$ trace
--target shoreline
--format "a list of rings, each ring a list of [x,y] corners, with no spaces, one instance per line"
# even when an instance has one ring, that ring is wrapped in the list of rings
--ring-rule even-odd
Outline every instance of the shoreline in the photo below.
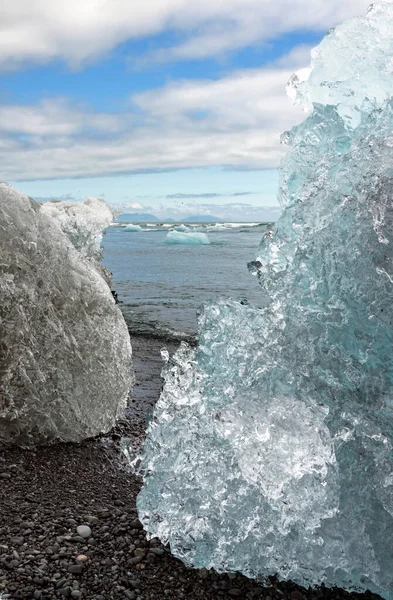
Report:
[[[132,403],[126,419],[122,419],[110,433],[76,444],[59,443],[30,450],[11,448],[0,452],[0,598],[46,600],[77,598],[88,600],[157,600],[163,598],[171,600],[263,599],[270,600],[347,600],[380,598],[372,594],[350,593],[340,589],[317,588],[308,590],[290,582],[278,583],[271,577],[265,585],[238,574],[218,574],[212,571],[188,568],[157,540],[147,541],[137,517],[136,498],[142,481],[127,470],[121,455],[119,443],[122,436],[130,437],[137,449],[143,441],[146,428],[146,417],[151,411],[162,387],[160,349],[165,345],[171,355],[181,342],[132,334],[131,339],[136,377]],[[88,525],[92,535],[85,539],[76,532],[78,525]]]

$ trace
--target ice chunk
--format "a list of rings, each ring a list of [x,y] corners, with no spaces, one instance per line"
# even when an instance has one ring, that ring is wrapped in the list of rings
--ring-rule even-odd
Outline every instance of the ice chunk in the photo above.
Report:
[[[168,244],[175,244],[198,245],[209,245],[210,243],[208,236],[206,234],[197,232],[186,232],[188,233],[177,231],[169,231],[166,238],[165,242]]]
[[[365,18],[353,20],[331,32],[314,54],[314,65],[308,81],[298,86],[299,103],[316,102],[307,120],[282,137],[290,147],[280,169],[280,201],[285,209],[279,221],[266,231],[251,269],[259,278],[262,296],[270,298],[267,307],[260,309],[227,300],[206,305],[199,314],[200,342],[195,351],[184,345],[164,369],[165,386],[150,424],[142,458],[144,486],[138,498],[139,515],[148,534],[170,543],[172,552],[188,564],[225,571],[240,571],[251,577],[273,575],[305,585],[316,584],[374,591],[392,599],[393,595],[393,302],[393,105],[390,68],[393,52],[393,4],[374,5]]]
[[[124,227],[124,231],[131,232],[138,232],[142,230],[142,227],[138,225],[134,224],[129,224]]]
[[[102,222],[106,223],[110,210],[96,204],[79,205],[75,212],[67,205],[59,208],[43,207],[3,182],[0,186],[0,445],[13,443],[25,446],[56,440],[77,441],[109,429],[123,412],[133,380],[130,340],[127,327],[98,265],[90,256],[97,253],[95,248],[97,221],[104,215]],[[87,222],[94,212],[95,205],[100,213],[93,217],[93,223]]]
[[[42,213],[46,214],[55,219],[74,245],[76,249],[80,251],[83,256],[92,258],[98,261],[101,259],[101,252],[100,245],[103,229],[112,224],[113,218],[113,213],[103,200],[95,198],[88,198],[82,203],[61,202],[53,201],[44,203],[41,208]]]
[[[184,224],[183,224],[176,226],[174,229],[175,231],[186,232],[190,231],[189,228]]]
[[[393,38],[391,30],[391,17],[392,5],[390,1],[371,4],[366,16],[353,19],[330,31],[320,45],[312,50],[312,60],[310,69],[301,71],[291,77],[287,90],[294,103],[301,106],[304,110],[310,111],[315,103],[326,105],[338,105],[338,112],[344,119],[353,120],[355,125],[359,123],[361,107],[366,102],[381,104],[393,95]]]

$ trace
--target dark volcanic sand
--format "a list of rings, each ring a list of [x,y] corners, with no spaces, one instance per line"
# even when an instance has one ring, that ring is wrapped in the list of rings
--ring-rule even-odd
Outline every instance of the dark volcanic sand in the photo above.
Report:
[[[277,585],[273,580],[265,587],[240,575],[218,575],[214,572],[187,568],[156,540],[147,541],[137,518],[135,499],[142,482],[122,467],[118,443],[120,436],[125,435],[133,439],[136,447],[142,442],[145,430],[144,415],[153,406],[161,387],[160,372],[161,368],[160,349],[164,344],[162,340],[137,337],[132,340],[137,381],[134,396],[136,410],[131,412],[129,421],[122,421],[110,435],[75,445],[57,444],[32,451],[13,449],[0,453],[0,598],[50,600],[60,598],[80,598],[90,600],[204,599],[209,600],[237,598],[243,599],[294,600],[321,598],[334,599],[379,598],[370,594],[349,594],[340,590],[307,590],[290,583]],[[83,524],[90,526],[92,534],[87,540],[78,536],[76,528]],[[171,354],[178,344],[172,342],[166,345]],[[83,559],[77,560],[78,555],[84,555]]]

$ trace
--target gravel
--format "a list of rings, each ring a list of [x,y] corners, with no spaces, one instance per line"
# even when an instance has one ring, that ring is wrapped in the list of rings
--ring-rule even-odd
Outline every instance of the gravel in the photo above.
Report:
[[[342,600],[379,598],[370,594],[350,594],[338,589],[330,590],[324,588],[309,590],[289,582],[278,584],[273,577],[263,584],[235,573],[221,574],[205,569],[197,570],[188,568],[172,556],[168,547],[164,547],[158,539],[147,541],[137,513],[135,500],[142,482],[127,471],[121,459],[119,441],[124,435],[132,441],[136,450],[142,442],[145,430],[145,414],[152,408],[161,388],[159,351],[163,344],[161,340],[140,337],[132,339],[134,355],[144,358],[136,361],[138,410],[130,411],[128,420],[121,421],[111,433],[80,444],[58,444],[29,451],[13,448],[0,453],[0,598],[47,600],[78,598],[85,600],[210,600],[231,599],[300,600],[315,599]],[[174,344],[167,349],[173,352]]]

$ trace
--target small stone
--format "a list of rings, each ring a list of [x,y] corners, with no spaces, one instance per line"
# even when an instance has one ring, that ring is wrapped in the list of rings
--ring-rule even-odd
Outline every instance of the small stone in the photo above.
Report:
[[[99,520],[97,516],[91,515],[86,515],[83,517],[86,522],[90,523],[94,523],[98,521]]]
[[[153,547],[148,551],[158,556],[163,556],[165,554],[165,550],[163,548],[159,548]]]
[[[11,567],[15,568],[19,566],[19,561],[15,559],[14,559],[9,562],[11,563],[9,563]]]
[[[150,563],[156,562],[155,561],[157,557],[156,556],[156,555],[150,552],[149,552],[146,557],[146,560]]]
[[[69,597],[71,593],[71,588],[67,586],[68,587],[61,588],[56,591],[61,595],[65,597]]]
[[[88,557],[85,555],[81,554],[76,557],[76,561],[84,563],[84,562],[88,561]]]
[[[42,591],[40,590],[35,590],[33,596],[35,600],[40,600],[42,596]]]
[[[304,600],[303,596],[299,591],[295,590],[291,592],[290,597],[291,595],[291,600]]]
[[[81,525],[77,527],[77,531],[78,535],[85,539],[86,539],[90,537],[92,533],[90,527],[85,525]]]
[[[150,546],[155,547],[157,547],[161,545],[159,538],[152,538],[150,541]]]
[[[137,519],[130,522],[130,528],[133,529],[143,529],[143,525],[141,524],[139,520],[138,521]]]
[[[239,588],[233,588],[228,591],[228,595],[232,597],[240,597],[244,594],[243,593]]]
[[[82,564],[77,564],[79,565],[70,565],[68,568],[68,572],[74,574],[82,574],[84,568]]]
[[[22,545],[24,542],[24,538],[20,536],[15,536],[10,539],[11,544],[16,545]]]
[[[71,597],[76,598],[81,598],[83,595],[81,591],[76,589],[71,592]]]
[[[9,479],[11,478],[11,474],[4,472],[2,473],[0,473],[0,479]]]

